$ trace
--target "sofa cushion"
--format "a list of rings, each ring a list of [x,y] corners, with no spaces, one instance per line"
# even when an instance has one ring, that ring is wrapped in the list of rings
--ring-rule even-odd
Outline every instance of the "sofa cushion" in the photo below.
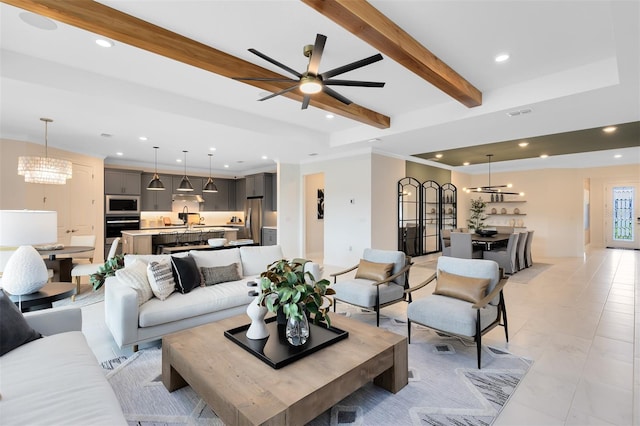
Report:
[[[24,318],[22,314],[16,306],[4,292],[1,288],[0,290],[0,356],[1,356],[27,343],[42,337],[41,334],[32,329]]]
[[[394,264],[392,263],[381,263],[371,262],[361,258],[355,277],[356,278],[366,279],[376,281],[382,281],[389,277],[393,268]]]
[[[193,250],[188,253],[194,258],[199,268],[208,267],[225,266],[233,263],[237,263],[239,267],[239,273],[242,277],[245,275],[242,268],[242,262],[239,248],[232,248],[234,249],[211,250]]]
[[[238,264],[236,263],[224,266],[206,267],[200,268],[201,270],[205,285],[208,286],[231,281],[236,281],[242,278],[238,272]]]
[[[246,280],[228,282],[206,287],[199,287],[186,294],[175,292],[164,302],[154,298],[140,307],[139,318],[139,327],[149,327],[173,322],[239,306],[247,305],[255,298],[248,295]]]
[[[439,270],[435,289],[433,294],[436,294],[455,298],[472,303],[478,303],[486,294],[486,290],[490,282],[490,278],[477,278],[458,275]]]
[[[115,272],[116,277],[124,284],[130,287],[136,292],[137,296],[138,305],[141,305],[150,299],[154,296],[153,292],[147,277],[147,264],[141,260],[135,258],[134,261],[128,266]]]
[[[240,247],[240,255],[242,260],[243,276],[257,276],[266,271],[269,265],[276,261],[283,259],[283,255],[281,247],[277,244],[272,246],[246,246]]]
[[[0,423],[10,425],[123,425],[127,424],[115,394],[105,377],[104,373],[81,331],[76,331],[57,334],[33,341],[14,350],[1,357],[0,374],[2,381],[0,408]]]
[[[172,268],[177,290],[184,294],[188,293],[193,289],[202,285],[202,276],[193,257],[189,256],[183,257],[176,257],[172,256],[171,259]]]
[[[164,300],[175,291],[176,285],[173,275],[172,267],[169,259],[165,259],[158,262],[154,261],[150,262],[147,268],[147,277],[154,295],[160,300]]]

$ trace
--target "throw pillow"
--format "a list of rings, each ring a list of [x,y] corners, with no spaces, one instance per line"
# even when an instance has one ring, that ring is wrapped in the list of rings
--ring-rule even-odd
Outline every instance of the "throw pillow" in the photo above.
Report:
[[[0,288],[0,356],[5,354],[22,345],[42,337],[42,335],[31,328],[20,311],[7,295]]]
[[[224,266],[210,267],[204,267],[200,268],[204,279],[204,285],[209,286],[225,282],[236,281],[242,278],[239,273],[237,262],[229,265]]]
[[[477,303],[485,297],[488,286],[491,280],[487,278],[477,278],[458,275],[439,270],[436,283],[436,287],[433,294],[442,295],[455,298],[473,303]]]
[[[202,285],[202,277],[194,259],[192,256],[180,257],[171,256],[172,269],[177,290],[184,294],[188,293],[193,289]]]
[[[166,299],[175,291],[176,287],[171,264],[168,258],[158,262],[154,261],[150,262],[147,268],[147,277],[154,295],[163,302]]]
[[[137,294],[137,300],[139,306],[152,298],[153,294],[150,284],[147,278],[147,267],[146,263],[137,259],[125,268],[117,270],[115,274],[118,279],[126,285],[133,289]]]
[[[368,279],[375,281],[382,281],[389,277],[393,269],[394,263],[380,263],[370,262],[361,258],[355,277],[356,278]]]

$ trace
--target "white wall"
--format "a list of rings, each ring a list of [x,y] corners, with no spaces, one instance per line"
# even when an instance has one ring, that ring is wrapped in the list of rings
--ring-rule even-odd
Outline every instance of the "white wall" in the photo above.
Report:
[[[277,237],[278,243],[283,249],[283,253],[287,258],[304,257],[303,243],[304,239],[303,216],[303,205],[300,201],[303,195],[302,177],[299,165],[291,164],[279,163],[277,169],[277,188],[278,206],[277,223],[278,233]]]
[[[398,250],[398,181],[405,176],[405,162],[406,161],[377,154],[373,154],[371,160],[372,167],[371,182],[372,191],[371,198],[372,223],[371,234],[371,247],[379,249],[392,250]]]

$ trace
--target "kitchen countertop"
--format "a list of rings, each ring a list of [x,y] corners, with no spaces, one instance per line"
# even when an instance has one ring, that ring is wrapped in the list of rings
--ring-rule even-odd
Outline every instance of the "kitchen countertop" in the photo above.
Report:
[[[235,228],[218,226],[196,225],[190,227],[184,226],[166,226],[159,228],[149,228],[137,230],[128,230],[122,231],[123,235],[139,236],[144,235],[157,235],[163,232],[174,231],[194,232],[207,231],[238,231]]]

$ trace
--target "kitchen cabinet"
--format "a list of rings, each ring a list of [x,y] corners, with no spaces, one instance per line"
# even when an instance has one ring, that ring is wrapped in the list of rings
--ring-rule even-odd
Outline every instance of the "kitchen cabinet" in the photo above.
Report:
[[[172,175],[159,175],[161,181],[165,187],[165,190],[147,190],[146,188],[153,177],[154,173],[142,173],[141,178],[142,193],[141,196],[141,211],[172,211],[172,192],[171,188],[172,182]]]
[[[272,207],[272,211],[277,211],[277,175],[272,173],[271,178],[271,191],[272,191],[271,195]]]
[[[277,245],[277,229],[273,228],[268,228],[264,227],[266,228],[262,228],[262,245],[265,246],[273,245]]]
[[[203,210],[206,211],[232,211],[235,207],[235,186],[233,180],[223,179],[213,179],[218,191],[217,193],[211,193],[203,192],[204,203]]]
[[[246,189],[245,189],[247,197],[254,197],[265,196],[265,173],[250,175],[246,177]]]
[[[244,208],[246,197],[246,178],[235,179],[235,206],[234,211],[240,211],[244,210]]]
[[[120,194],[131,195],[140,195],[141,191],[141,172],[126,170],[105,169],[104,173],[105,193],[107,195],[116,195]]]
[[[123,233],[122,236],[122,254],[152,254],[152,234],[135,236],[129,234]]]
[[[203,182],[203,178],[199,177],[192,176],[188,176],[189,180],[193,187],[193,191],[178,191],[179,186],[181,182],[184,175],[173,175],[172,178],[172,186],[171,186],[173,194],[177,193],[198,195],[202,195]],[[165,183],[165,187],[167,186]]]

